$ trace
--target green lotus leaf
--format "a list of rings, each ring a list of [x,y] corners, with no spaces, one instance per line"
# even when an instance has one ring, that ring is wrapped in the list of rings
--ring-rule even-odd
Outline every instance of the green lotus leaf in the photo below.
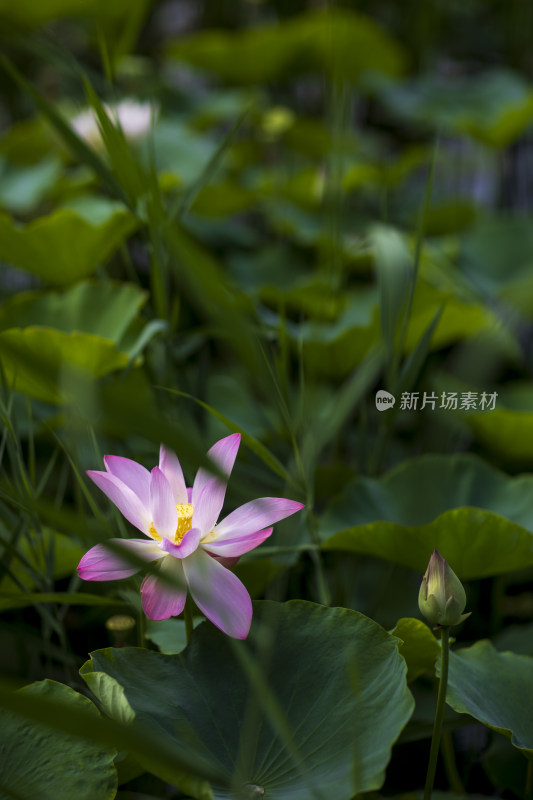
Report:
[[[138,224],[133,216],[119,203],[106,201],[106,212],[97,222],[93,222],[80,212],[69,209],[59,209],[46,216],[35,219],[23,226],[18,224],[6,214],[0,214],[0,259],[15,266],[23,268],[47,283],[59,286],[65,286],[93,274],[100,265],[106,262]]]
[[[253,84],[269,82],[299,72],[324,69],[351,81],[356,80],[364,70],[375,70],[392,75],[403,72],[405,62],[405,55],[402,47],[370,18],[347,10],[336,10],[328,13],[312,12],[281,22],[232,33],[220,30],[208,30],[170,42],[169,54],[202,69],[214,72],[228,82],[238,84]],[[332,37],[335,42],[335,57],[333,58],[331,45]]]
[[[530,465],[533,448],[533,412],[497,407],[488,414],[481,413],[470,414],[465,418],[477,441],[481,442],[486,448],[507,462],[511,460],[524,465]]]
[[[0,308],[0,331],[12,328],[25,328],[31,326],[43,326],[70,333],[75,331],[92,334],[105,338],[119,344],[147,298],[147,293],[134,284],[105,281],[99,282],[83,281],[64,291],[31,291],[18,294],[6,299]]]
[[[83,333],[68,333],[45,327],[34,326],[23,329],[10,329],[0,333],[0,357],[7,380],[12,389],[51,403],[60,403],[86,392],[91,381],[125,367],[129,361],[129,355],[119,351],[113,342],[96,335]],[[91,401],[88,395],[85,400]]]
[[[468,135],[489,146],[504,147],[512,143],[528,126],[533,118],[533,92],[531,86],[518,74],[509,70],[498,70],[494,69],[459,80],[428,74],[416,77],[400,86],[396,85],[386,86],[382,92],[382,100],[401,117],[426,125]]]
[[[468,714],[511,740],[512,744],[530,758],[533,756],[533,658],[508,652],[498,652],[488,640],[481,640],[471,647],[451,652],[450,657],[447,696],[447,702],[456,712]]]
[[[0,800],[8,800],[33,797],[42,800],[56,800],[63,797],[74,797],[78,800],[111,800],[115,797],[117,780],[113,761],[116,753],[100,746],[29,721],[9,712],[1,711],[0,716],[0,751],[2,755],[2,769],[0,779]],[[64,685],[50,680],[45,680],[25,687],[19,691],[31,695],[37,695],[98,715],[98,711],[90,700]]]
[[[251,634],[245,643],[233,641],[206,622],[194,630],[189,646],[177,656],[136,649],[107,649],[94,652],[80,672],[85,679],[103,672],[123,687],[124,695],[145,731],[160,731],[186,754],[191,749],[224,773],[231,788],[212,786],[216,799],[265,796],[287,800],[334,797],[338,800],[347,800],[357,793],[380,788],[392,745],[412,714],[413,702],[405,680],[405,663],[398,652],[398,641],[370,619],[352,610],[324,607],[300,600],[283,604],[264,602],[256,604]],[[105,696],[99,698],[106,709]]]
[[[436,660],[440,652],[440,644],[428,626],[420,620],[412,618],[401,618],[391,632],[391,634],[402,640],[399,651],[406,661],[408,670],[407,675],[408,682],[412,681],[425,672],[433,672]]]
[[[374,555],[424,573],[433,549],[437,548],[460,578],[465,579],[495,575],[533,565],[533,476],[526,475],[510,478],[491,467],[475,456],[465,454],[456,456],[425,456],[405,462],[379,479],[358,478],[346,486],[343,492],[326,510],[320,525],[325,549],[343,550]]]

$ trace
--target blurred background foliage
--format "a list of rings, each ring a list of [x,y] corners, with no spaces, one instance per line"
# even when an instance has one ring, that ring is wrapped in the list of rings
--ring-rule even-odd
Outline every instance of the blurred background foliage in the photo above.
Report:
[[[392,629],[400,617],[417,616],[418,583],[434,545],[467,583],[471,616],[459,634],[464,642],[488,635],[518,653],[533,655],[530,622],[533,611],[533,502],[530,491],[533,452],[533,149],[533,6],[524,0],[310,2],[306,0],[243,0],[239,2],[120,0],[0,0],[1,79],[0,128],[0,341],[2,433],[0,443],[0,666],[4,674],[30,680],[52,677],[82,689],[76,670],[92,648],[119,641],[105,621],[120,611],[139,616],[135,579],[118,584],[81,585],[74,569],[86,548],[113,535],[128,535],[125,523],[84,479],[84,469],[98,469],[106,452],[154,465],[160,440],[177,450],[189,482],[213,440],[239,430],[243,440],[228,496],[228,509],[259,495],[287,496],[306,502],[306,514],[276,526],[274,537],[235,568],[254,598],[301,599],[357,609]],[[517,791],[516,750],[449,712],[461,770],[470,791]],[[416,682],[417,707],[389,770],[390,793],[411,790],[400,765],[426,751],[431,718],[431,684],[424,676]],[[440,398],[449,392],[497,395],[495,409],[445,409]],[[150,625],[145,634],[163,653],[183,636],[179,621]],[[397,397],[395,408],[380,413],[373,398],[382,387]],[[402,392],[419,392],[418,409],[401,409]],[[424,393],[437,397],[436,406],[421,408]]]

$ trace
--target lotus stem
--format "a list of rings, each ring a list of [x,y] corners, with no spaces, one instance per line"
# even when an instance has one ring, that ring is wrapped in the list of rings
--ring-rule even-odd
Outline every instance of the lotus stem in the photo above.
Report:
[[[441,671],[436,709],[427,774],[424,795],[424,800],[431,800],[442,731],[444,715],[448,676],[449,650],[449,627],[447,626],[441,628]]]

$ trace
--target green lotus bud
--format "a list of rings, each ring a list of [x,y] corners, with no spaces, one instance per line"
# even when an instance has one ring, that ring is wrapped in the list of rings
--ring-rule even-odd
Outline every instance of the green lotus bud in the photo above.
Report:
[[[466,596],[464,588],[456,575],[442,556],[435,549],[431,557],[420,588],[418,604],[420,611],[432,625],[447,626],[455,626],[464,621],[471,613],[463,614],[466,603]]]

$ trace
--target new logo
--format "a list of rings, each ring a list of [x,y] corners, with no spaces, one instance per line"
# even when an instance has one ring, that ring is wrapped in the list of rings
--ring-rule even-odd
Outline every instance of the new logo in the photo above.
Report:
[[[378,390],[375,397],[376,408],[380,411],[387,410],[393,407],[396,401],[395,397],[391,394],[384,390]]]

